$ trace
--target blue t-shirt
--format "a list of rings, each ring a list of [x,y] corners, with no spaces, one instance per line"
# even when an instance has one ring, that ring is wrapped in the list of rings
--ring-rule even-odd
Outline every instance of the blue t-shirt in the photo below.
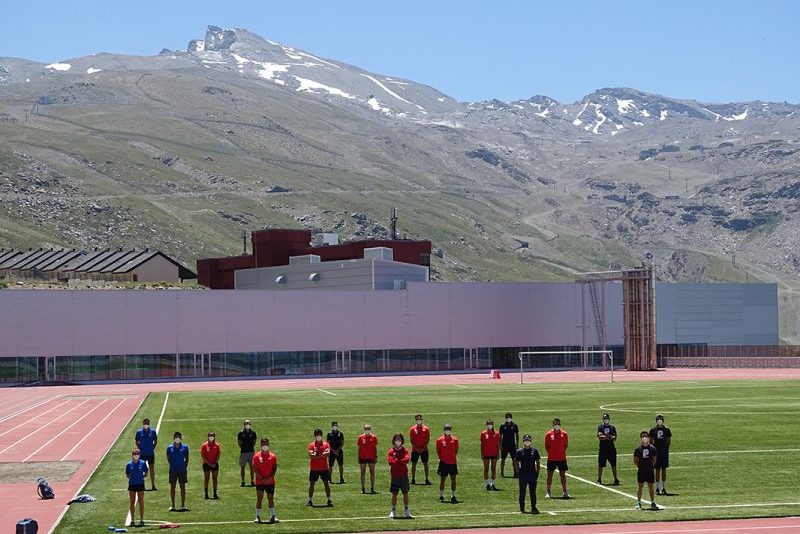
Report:
[[[189,456],[189,449],[187,445],[183,444],[177,447],[173,444],[170,444],[167,448],[167,455],[170,466],[170,471],[177,472],[182,472],[186,471],[186,460]]]
[[[148,473],[148,468],[146,462],[140,459],[139,461],[130,460],[126,466],[126,474],[129,478],[129,484],[134,485],[144,485],[145,481],[145,477]]]
[[[147,432],[141,427],[136,433],[135,439],[141,452],[142,456],[149,456],[153,455],[155,451],[154,449],[157,438],[157,433],[153,428],[149,428]]]

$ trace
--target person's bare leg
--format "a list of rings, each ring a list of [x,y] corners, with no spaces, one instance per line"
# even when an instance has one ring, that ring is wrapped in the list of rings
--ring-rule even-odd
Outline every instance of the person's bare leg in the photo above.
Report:
[[[330,485],[329,481],[324,481],[324,484],[326,496],[330,501],[331,496]]]
[[[172,507],[173,508],[175,508],[175,492],[176,488],[174,483],[170,485],[170,496]]]
[[[130,498],[129,513],[132,521],[135,513],[135,508],[136,492],[132,491],[128,493]]]
[[[243,484],[245,481],[245,466],[241,465],[240,468],[241,483]]]
[[[602,480],[603,467],[602,466],[598,466],[598,473],[597,478],[598,482],[601,482]]]
[[[185,508],[186,487],[185,483],[180,483],[181,504],[181,508]]]
[[[208,498],[208,489],[209,483],[210,473],[211,472],[203,470],[204,478],[204,484],[205,498]]]
[[[262,506],[264,492],[261,490],[257,490],[256,514],[257,519],[260,520],[260,513]]]
[[[562,489],[562,494],[566,495],[567,493],[567,483],[566,472],[563,471],[559,469],[560,478]]]
[[[425,473],[425,478],[427,482],[429,479],[429,467],[428,462],[423,462],[424,471]]]
[[[496,478],[496,472],[497,458],[493,458],[492,460],[491,458],[491,479],[493,483]]]
[[[137,496],[140,516],[140,521],[142,522],[145,520],[143,519],[144,513],[144,493],[143,491],[141,492],[137,492]],[[131,516],[132,522],[133,520],[133,514],[132,512]]]
[[[551,487],[553,475],[553,471],[548,470],[547,472],[546,489],[546,493],[549,495],[551,491]]]
[[[149,468],[151,483],[151,488],[155,488],[155,475],[154,462],[149,462]]]
[[[213,495],[216,499],[217,494],[218,482],[218,470],[214,470],[213,472],[212,470],[212,479]]]
[[[363,464],[360,464],[360,479],[362,488],[362,492],[365,492],[365,484],[366,464],[361,463]]]
[[[654,485],[651,481],[648,485],[649,493],[651,502],[655,502]]]
[[[375,482],[375,463],[371,463],[370,465],[369,463],[370,476],[370,480],[371,492],[374,492]]]
[[[484,480],[485,480],[487,485],[490,483],[488,482],[489,476],[489,463],[490,463],[489,459],[484,458],[486,459],[483,459],[483,468],[484,468],[483,472]]]

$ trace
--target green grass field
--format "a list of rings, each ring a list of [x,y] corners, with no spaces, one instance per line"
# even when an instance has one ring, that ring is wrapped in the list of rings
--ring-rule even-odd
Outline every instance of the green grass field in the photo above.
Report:
[[[800,391],[796,382],[676,382],[593,384],[504,384],[402,388],[330,389],[335,396],[316,390],[171,393],[161,425],[157,470],[159,491],[145,493],[147,527],[141,530],[156,530],[155,520],[182,523],[181,533],[222,532],[230,534],[267,530],[303,533],[674,520],[797,515],[800,511],[800,459],[796,419],[800,408]],[[544,475],[538,486],[540,516],[518,514],[517,480],[497,478],[498,493],[485,491],[477,437],[489,416],[499,423],[505,411],[512,411],[522,433],[534,434],[534,445],[542,450],[543,437],[555,415],[570,434],[570,474],[579,477],[567,480],[574,500],[544,500]],[[439,503],[435,461],[431,461],[433,486],[411,486],[412,521],[386,519],[390,503],[388,466],[384,459],[392,434],[401,430],[406,436],[415,412],[422,412],[435,438],[447,421],[460,439],[458,490],[459,504]],[[675,495],[655,499],[665,509],[655,512],[634,510],[635,499],[589,483],[596,479],[596,429],[603,411],[608,410],[619,432],[618,445],[621,486],[613,489],[635,496],[636,487],[632,456],[640,430],[651,428],[656,412],[663,412],[674,434],[667,488]],[[165,394],[151,394],[83,491],[98,497],[97,503],[72,506],[55,533],[76,534],[125,522],[128,497],[124,472],[138,424],[145,415],[155,423],[164,404]],[[243,418],[250,418],[259,436],[268,435],[279,458],[276,497],[278,525],[253,525],[255,497],[254,488],[240,488],[236,436]],[[308,460],[305,452],[315,426],[327,431],[332,420],[338,420],[346,436],[345,485],[332,484],[334,508],[306,508]],[[168,513],[169,499],[164,450],[175,430],[181,431],[192,452],[189,474],[187,513]],[[361,495],[355,441],[364,422],[370,422],[380,439],[376,486],[379,495]],[[219,501],[204,500],[199,446],[213,428],[222,447]],[[322,488],[319,483],[316,504],[324,504]],[[604,482],[611,482],[610,469],[605,469]],[[559,492],[556,475],[553,493]]]

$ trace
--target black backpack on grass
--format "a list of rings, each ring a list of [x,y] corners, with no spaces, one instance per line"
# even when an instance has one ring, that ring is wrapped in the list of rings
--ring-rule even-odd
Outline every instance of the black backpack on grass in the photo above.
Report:
[[[16,523],[16,534],[37,534],[38,530],[38,523],[34,519],[30,518],[26,518]]]

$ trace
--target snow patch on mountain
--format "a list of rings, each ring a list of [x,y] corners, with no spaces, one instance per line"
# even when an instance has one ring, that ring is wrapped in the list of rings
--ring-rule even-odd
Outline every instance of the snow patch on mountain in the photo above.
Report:
[[[668,110],[661,110],[660,112],[660,116],[659,120],[662,121],[666,120],[668,114]]]
[[[623,114],[627,114],[630,110],[631,107],[636,108],[634,104],[632,99],[616,99],[617,107],[619,113]]]
[[[296,52],[299,56],[308,58],[319,62],[336,68],[341,68],[340,66],[335,64],[319,58],[310,54],[302,52]]]
[[[650,114],[647,109],[644,109],[640,112],[642,116],[647,118],[650,117]]]
[[[386,114],[390,114],[392,112],[389,108],[381,106],[380,102],[373,96],[367,100],[367,103],[373,110],[381,112]]]
[[[276,73],[287,72],[289,66],[285,65],[267,62],[263,62],[261,63],[256,63],[262,67],[262,69],[257,71],[258,75],[263,78],[274,81],[277,83],[284,84],[284,81],[276,78]]]
[[[71,64],[67,63],[60,63],[56,62],[58,63],[53,63],[45,66],[44,68],[64,72],[70,70],[71,66]]]
[[[606,122],[607,118],[602,112],[600,104],[593,104],[595,108],[595,113],[598,119],[597,123],[594,126],[591,131],[595,134],[599,134],[599,128]]]
[[[373,82],[389,94],[399,100],[408,104],[414,104],[407,100],[396,93],[387,87],[377,79],[369,75],[361,73],[361,75],[367,78]]]
[[[589,106],[590,102],[586,102],[581,110],[576,116],[574,120],[573,119],[572,124],[576,126],[579,126],[584,122],[580,120],[580,116],[584,113],[588,106]],[[566,112],[566,108],[564,111]]]
[[[102,71],[102,69],[98,69],[93,67],[89,67],[86,71],[87,74],[92,74],[97,73]]]
[[[345,92],[338,88],[328,86],[324,84],[311,80],[297,76],[293,77],[301,84],[295,91],[302,92],[307,92],[324,91],[330,94],[350,99],[354,99],[355,97]]]
[[[232,53],[233,58],[236,60],[239,65],[241,65],[252,62],[249,59],[245,58],[234,53]]]

